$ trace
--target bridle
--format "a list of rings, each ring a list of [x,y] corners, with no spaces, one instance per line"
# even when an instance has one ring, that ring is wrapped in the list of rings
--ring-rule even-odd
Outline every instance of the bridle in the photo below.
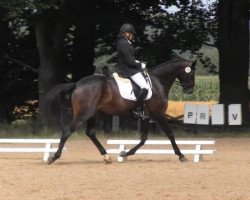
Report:
[[[175,79],[174,83],[179,86],[183,87],[186,86],[184,87],[189,87],[193,85],[192,83],[188,84],[181,83],[179,79],[177,80]],[[190,72],[185,72],[191,74],[195,73],[195,71],[191,69],[191,66],[192,62],[190,62],[190,66],[189,66],[191,70]]]

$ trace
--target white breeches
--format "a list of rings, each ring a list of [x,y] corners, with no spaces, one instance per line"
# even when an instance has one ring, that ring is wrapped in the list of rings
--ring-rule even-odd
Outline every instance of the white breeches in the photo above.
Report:
[[[134,75],[130,77],[141,89],[145,88],[146,89],[149,91],[150,90],[150,86],[149,85],[141,73],[142,72],[139,72]]]

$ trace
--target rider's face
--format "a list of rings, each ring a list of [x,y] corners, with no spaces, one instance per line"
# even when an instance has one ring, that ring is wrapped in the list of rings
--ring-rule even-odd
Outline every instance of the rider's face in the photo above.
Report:
[[[134,34],[130,32],[125,32],[125,36],[131,41],[133,40],[134,36]]]

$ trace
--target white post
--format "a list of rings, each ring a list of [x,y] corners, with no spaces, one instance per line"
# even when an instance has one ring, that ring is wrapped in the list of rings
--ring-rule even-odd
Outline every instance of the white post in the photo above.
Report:
[[[44,161],[46,162],[48,160],[50,153],[51,143],[46,143],[45,148],[43,160]]]
[[[194,162],[199,162],[201,160],[202,162],[203,158],[203,155],[198,153],[194,155]],[[200,144],[196,145],[196,149],[195,150],[199,152],[202,148],[202,146],[203,145]]]
[[[122,143],[119,147],[119,151],[121,152],[126,150],[126,146],[123,144]],[[122,162],[126,160],[126,158],[119,156],[119,153],[118,156],[117,160],[118,162]]]

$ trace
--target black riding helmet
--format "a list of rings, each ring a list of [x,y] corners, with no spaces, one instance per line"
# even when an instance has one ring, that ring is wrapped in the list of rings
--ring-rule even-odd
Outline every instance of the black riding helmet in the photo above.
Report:
[[[133,25],[128,23],[126,23],[122,25],[120,29],[119,34],[126,32],[129,32],[135,34],[136,33]]]

